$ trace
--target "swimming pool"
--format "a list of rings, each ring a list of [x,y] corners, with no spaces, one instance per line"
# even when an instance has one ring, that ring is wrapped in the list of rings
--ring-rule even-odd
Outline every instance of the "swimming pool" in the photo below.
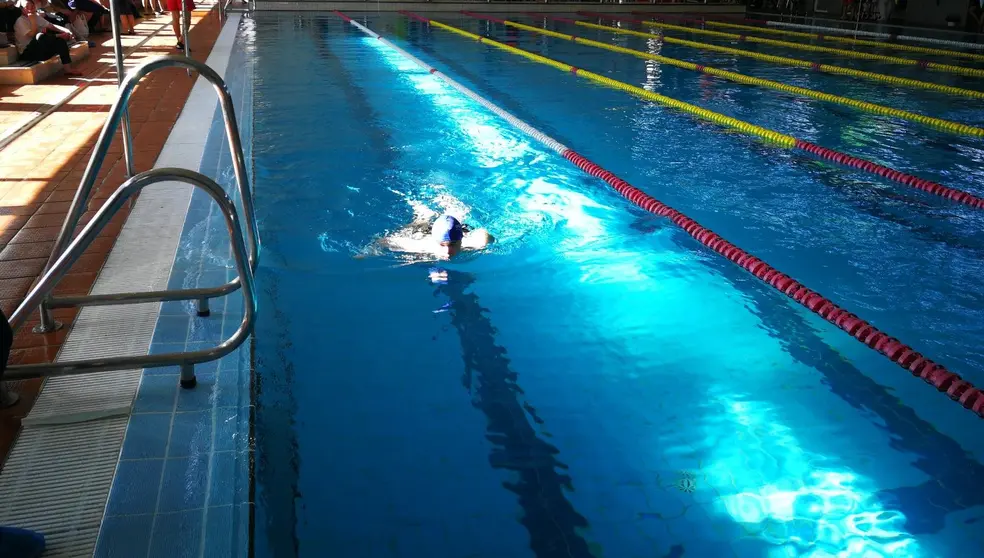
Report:
[[[974,522],[984,516],[984,490],[964,481],[984,473],[975,416],[701,245],[666,221],[649,215],[385,45],[329,14],[259,13],[238,42],[252,77],[254,179],[263,250],[257,275],[260,315],[252,348],[255,379],[255,552],[257,556],[962,556],[983,543]],[[394,14],[372,14],[358,20],[510,112],[978,384],[984,384],[980,338],[982,220],[979,211],[764,143]],[[725,81],[449,13],[434,18],[632,84],[982,196],[983,141]],[[967,123],[981,122],[983,111],[963,99],[797,70],[517,15],[512,20]],[[453,211],[498,237],[489,253],[446,264],[448,283],[431,284],[426,264],[366,250],[375,240],[411,219],[411,201]],[[811,54],[810,59],[972,88],[975,79]],[[790,55],[777,47],[742,45],[756,51]]]

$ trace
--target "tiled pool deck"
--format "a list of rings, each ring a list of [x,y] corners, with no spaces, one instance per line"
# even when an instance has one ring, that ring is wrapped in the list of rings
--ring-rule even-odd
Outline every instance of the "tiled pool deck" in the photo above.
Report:
[[[0,491],[13,495],[0,514],[0,523],[41,530],[49,537],[49,557],[90,555],[123,557],[152,556],[241,556],[247,552],[250,510],[248,505],[249,473],[250,350],[248,342],[222,360],[197,366],[198,386],[192,390],[179,389],[177,368],[145,369],[102,378],[103,382],[118,380],[125,399],[128,377],[136,387],[129,415],[73,424],[50,426],[32,424],[15,447],[0,478]],[[177,185],[146,189],[131,214],[163,213],[144,226],[159,226],[162,239],[177,238],[177,246],[166,247],[168,288],[216,286],[235,277],[223,218],[206,194]],[[206,82],[187,80],[190,96],[174,126],[154,127],[161,137],[156,151],[138,155],[137,171],[153,166],[193,168],[217,180],[233,195],[235,183],[229,174],[230,156],[216,108],[216,94]],[[211,316],[197,317],[193,301],[142,306],[134,311],[152,319],[153,335],[144,345],[152,354],[215,346],[234,332],[242,319],[242,298],[239,292],[211,301]],[[62,457],[50,469],[71,467],[71,454],[37,441],[74,435],[72,429],[92,435],[87,443],[105,448],[103,459],[112,459],[111,468],[62,488],[39,489],[56,471],[49,471],[43,458]],[[218,24],[192,35],[198,57],[222,74],[226,69],[240,17],[232,14],[215,44]],[[100,278],[94,277],[106,254],[96,263],[89,282],[80,292],[98,291],[105,275],[119,275],[112,258],[140,251],[139,223],[122,223],[124,215],[104,251],[109,252],[115,233],[124,229]],[[245,72],[237,72],[239,83],[229,83],[245,137],[251,127]],[[74,350],[72,337],[88,338],[83,311],[60,359]],[[50,381],[38,404],[47,416],[60,401],[45,400],[48,391],[58,391],[59,383]],[[121,175],[115,182],[103,181],[101,200],[123,180]],[[119,151],[107,159],[107,167],[120,171]],[[76,509],[48,511],[52,501]],[[139,256],[123,263],[142,266]],[[44,351],[50,360],[58,344]],[[183,70],[167,73],[180,81]]]

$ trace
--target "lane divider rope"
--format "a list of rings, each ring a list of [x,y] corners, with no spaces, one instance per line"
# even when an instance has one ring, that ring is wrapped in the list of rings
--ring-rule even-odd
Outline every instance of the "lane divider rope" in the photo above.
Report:
[[[911,187],[979,209],[984,208],[984,199],[967,192],[946,186],[863,159],[812,143],[766,128],[715,112],[623,82],[515,47],[433,20],[405,11],[398,12],[456,34],[499,48],[506,51],[602,85],[626,92],[690,114],[699,118],[759,137],[783,147],[800,149],[820,158],[865,171]]]
[[[511,114],[342,13],[336,10],[334,13],[367,35],[373,37],[455,89],[553,150],[585,172],[602,180],[630,202],[654,215],[666,218],[700,243],[721,255],[788,297],[934,387],[967,409],[984,419],[984,393],[945,367],[925,357],[907,345],[881,331],[866,321],[840,307],[833,302],[726,240],[689,217],[632,186],[625,181]],[[409,12],[401,12],[408,17],[427,22],[431,21]],[[482,40],[480,36],[459,30],[477,40]]]
[[[526,15],[546,18],[589,28],[603,30],[619,34],[636,36],[651,39],[655,38],[669,44],[674,44],[702,50],[725,53],[775,64],[796,67],[831,74],[848,76],[886,83],[897,86],[903,86],[930,90],[938,92],[975,98],[984,100],[984,92],[951,86],[848,68],[798,59],[760,53],[722,46],[676,38],[657,32],[645,32],[625,29],[583,21],[531,12]]]
[[[897,40],[915,42],[921,42],[929,44],[936,44],[958,48],[980,50],[984,50],[984,44],[910,35],[895,35],[871,31],[844,29],[812,25],[796,24],[796,23],[761,20],[755,20],[771,27],[785,27],[795,29],[806,29],[828,33],[846,34],[879,38],[891,40]]]
[[[723,39],[762,44],[786,48],[831,54],[847,57],[916,67],[931,70],[975,77],[984,77],[984,70],[948,64],[884,55],[825,47],[730,33],[695,28],[611,15],[582,11],[578,11],[579,15],[629,21],[660,29],[676,30]]]
[[[846,106],[877,114],[896,117],[935,127],[953,133],[984,137],[984,128],[977,127],[902,110],[894,108],[790,85],[775,81],[763,79],[641,51],[592,40],[574,35],[558,32],[468,11],[461,11],[467,16],[486,20],[519,29],[594,47],[656,61],[684,69],[718,77],[742,84],[759,86]]]
[[[825,41],[899,50],[909,52],[942,56],[959,57],[980,61],[984,61],[984,55],[980,54],[894,43],[815,33],[803,32],[772,28],[723,22],[705,18],[690,18],[676,15],[662,14],[655,15],[641,12],[631,12],[635,15],[644,15],[653,17],[657,20],[669,19],[689,23],[729,29],[747,30],[765,33]]]

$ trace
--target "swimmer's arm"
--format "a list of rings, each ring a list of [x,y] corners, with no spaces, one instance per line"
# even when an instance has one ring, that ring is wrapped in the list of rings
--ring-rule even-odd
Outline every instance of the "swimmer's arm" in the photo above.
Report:
[[[462,241],[462,249],[469,250],[481,250],[486,248],[492,241],[492,236],[486,229],[482,228],[467,231]]]

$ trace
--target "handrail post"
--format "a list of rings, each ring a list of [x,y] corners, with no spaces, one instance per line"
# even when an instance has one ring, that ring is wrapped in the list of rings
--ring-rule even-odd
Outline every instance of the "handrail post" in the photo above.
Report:
[[[58,238],[46,264],[45,270],[49,269],[66,244],[65,234],[69,219],[73,220],[68,234],[69,239],[88,202],[88,194],[80,201],[77,193]],[[110,2],[111,24],[114,41],[114,55],[118,81],[118,86],[122,87],[125,77],[125,69],[123,59],[123,51],[121,42],[119,14],[115,2]],[[126,178],[132,177],[134,173],[129,116],[125,104],[121,116],[121,138],[126,169]],[[61,324],[55,321],[47,304],[43,300],[39,307],[39,324],[32,329],[36,333],[49,333],[60,328]]]
[[[125,78],[125,72],[123,52],[121,41],[119,14],[116,7],[116,2],[110,1],[111,17],[111,23],[114,40],[114,55],[117,72],[117,76],[118,86],[121,87]],[[132,177],[134,173],[132,150],[132,141],[130,131],[130,125],[128,113],[125,106],[122,115],[122,136],[123,150],[126,167],[126,178]]]
[[[189,31],[187,23],[187,12],[185,4],[186,0],[180,0],[180,27],[183,40],[184,56],[190,57],[190,42]],[[189,68],[187,71],[189,77],[193,74]]]

